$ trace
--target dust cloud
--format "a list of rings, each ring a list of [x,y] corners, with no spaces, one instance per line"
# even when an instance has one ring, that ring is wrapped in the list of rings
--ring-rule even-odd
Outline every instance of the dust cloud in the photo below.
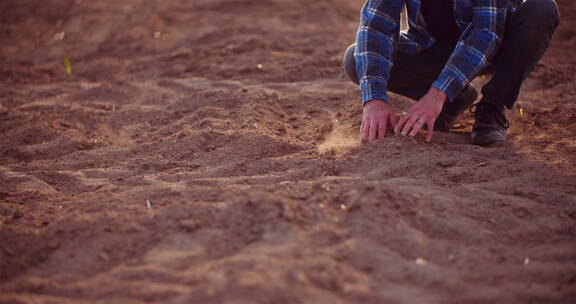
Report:
[[[360,141],[356,135],[348,128],[341,126],[337,126],[327,135],[324,141],[318,144],[317,148],[319,154],[324,155],[328,154],[335,155],[341,155],[349,151],[356,146],[360,145]]]

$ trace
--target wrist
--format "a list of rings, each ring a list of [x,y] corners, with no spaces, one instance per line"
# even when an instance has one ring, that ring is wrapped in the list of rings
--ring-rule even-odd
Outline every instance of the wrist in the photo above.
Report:
[[[439,103],[443,103],[442,104],[446,101],[447,97],[446,94],[437,88],[432,86],[428,92],[428,93],[433,99]]]
[[[385,104],[387,103],[383,100],[377,99],[372,99],[374,100],[370,100],[364,103],[364,106],[368,106],[370,104]]]

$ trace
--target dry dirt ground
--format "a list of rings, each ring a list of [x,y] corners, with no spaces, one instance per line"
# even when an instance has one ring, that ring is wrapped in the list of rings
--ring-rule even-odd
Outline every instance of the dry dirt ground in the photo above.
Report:
[[[559,0],[563,21],[546,56],[528,80],[517,108],[508,113],[512,123],[508,144],[485,149],[467,144],[472,119],[468,113],[454,132],[436,135],[432,143],[396,137],[363,145],[355,139],[362,109],[357,89],[345,80],[339,67],[343,49],[354,40],[361,0],[98,0],[2,0],[0,8],[0,303],[555,303],[576,303],[576,56],[576,0]],[[403,98],[396,106],[400,113],[410,103]]]

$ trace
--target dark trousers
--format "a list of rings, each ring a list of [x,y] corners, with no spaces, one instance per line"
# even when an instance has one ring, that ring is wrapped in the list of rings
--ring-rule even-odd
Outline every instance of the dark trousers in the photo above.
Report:
[[[516,12],[508,17],[502,44],[497,54],[491,61],[492,63],[480,74],[493,74],[493,78],[482,88],[483,102],[504,105],[510,109],[516,101],[523,82],[544,54],[548,47],[553,34],[559,23],[558,9],[554,0],[527,0],[521,4]],[[428,91],[443,69],[455,46],[438,43],[416,55],[405,55],[397,52],[394,61],[394,65],[388,83],[388,90],[415,100],[422,98]],[[348,48],[345,54],[343,64],[346,73],[352,81],[359,84],[354,56],[355,44]]]

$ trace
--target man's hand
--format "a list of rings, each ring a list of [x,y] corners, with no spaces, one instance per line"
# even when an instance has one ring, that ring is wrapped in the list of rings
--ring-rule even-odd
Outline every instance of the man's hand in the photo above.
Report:
[[[386,135],[387,126],[389,122],[393,129],[396,125],[397,121],[394,111],[388,104],[381,100],[371,100],[365,105],[363,113],[362,125],[360,131],[360,139],[368,139],[372,141],[376,139],[383,139]]]
[[[425,96],[421,98],[418,102],[412,105],[396,126],[394,132],[397,134],[401,133],[401,135],[414,137],[421,129],[425,123],[428,130],[426,138],[428,142],[432,139],[434,123],[441,111],[446,98],[445,94],[434,87],[432,87]]]

